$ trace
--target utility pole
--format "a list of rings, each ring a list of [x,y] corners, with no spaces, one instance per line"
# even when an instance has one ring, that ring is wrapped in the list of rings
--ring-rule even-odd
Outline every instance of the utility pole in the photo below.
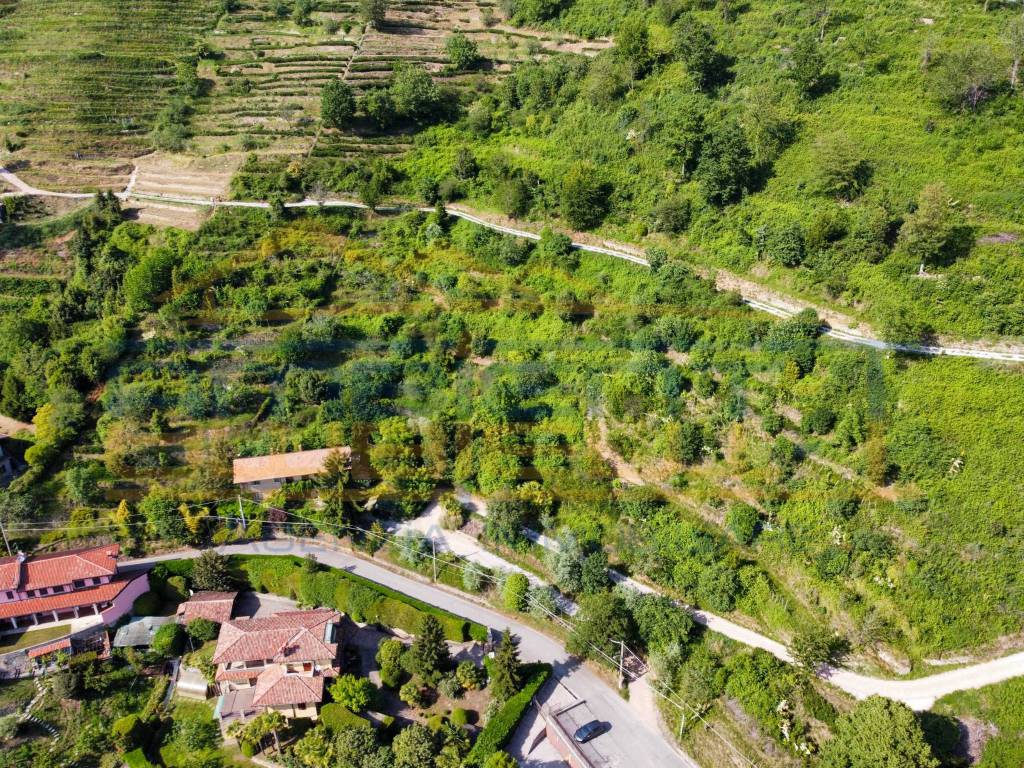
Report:
[[[247,524],[245,519],[244,508],[242,504],[240,493],[237,497],[238,506],[243,529],[243,531],[247,529]]]
[[[680,707],[680,723],[679,727],[678,740],[681,741],[686,720],[685,712],[683,712]]]
[[[624,640],[620,640],[619,674],[619,679],[618,686],[621,690],[624,684],[625,675],[624,666],[624,655],[625,647]]]
[[[0,520],[0,535],[2,535],[3,541],[9,556],[12,556],[12,552],[6,533],[3,523]]]
[[[437,578],[437,573],[436,550],[436,542],[434,538],[431,538],[432,554],[433,576],[433,580],[436,584]]]

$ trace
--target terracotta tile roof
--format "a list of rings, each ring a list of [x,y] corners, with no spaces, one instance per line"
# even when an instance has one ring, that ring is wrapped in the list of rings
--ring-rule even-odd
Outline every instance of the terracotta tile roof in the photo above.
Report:
[[[70,649],[71,645],[70,637],[66,637],[28,650],[26,655],[30,658],[36,658],[60,651]]]
[[[233,461],[233,482],[237,484],[290,477],[300,477],[316,474],[322,471],[326,457],[336,450],[347,459],[351,457],[351,449],[347,446],[332,448],[320,449],[247,458],[240,458]]]
[[[119,544],[56,552],[29,557],[17,556],[0,559],[0,590],[18,589],[24,591],[69,584],[76,580],[116,575],[117,569],[116,559],[119,553]]]
[[[260,675],[257,681],[252,704],[256,706],[280,706],[300,704],[320,703],[323,698],[324,678],[285,673],[281,666],[268,669]]]
[[[338,647],[336,643],[327,643],[324,639],[327,626],[340,620],[341,614],[336,611],[321,608],[313,610],[282,612],[269,617],[231,620],[222,624],[215,652],[212,661],[216,664],[267,659],[282,663],[303,661],[332,660],[337,657]]]
[[[265,670],[262,667],[257,669],[232,669],[218,668],[215,674],[215,679],[217,682],[228,681],[241,681],[256,677]]]
[[[19,560],[14,557],[5,557],[0,560],[0,591],[16,590],[19,584],[21,570]]]
[[[177,612],[181,617],[182,622],[186,624],[196,618],[204,618],[217,623],[222,624],[230,620],[238,592],[201,591],[193,594],[189,600],[179,605]]]
[[[42,597],[32,598],[0,604],[0,619],[26,616],[35,613],[89,606],[93,604],[112,601],[130,583],[131,579],[119,579],[98,586],[82,588],[69,592]]]

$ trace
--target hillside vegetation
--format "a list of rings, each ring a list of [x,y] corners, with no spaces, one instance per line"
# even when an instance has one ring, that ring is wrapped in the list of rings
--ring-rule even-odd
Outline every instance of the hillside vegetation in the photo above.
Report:
[[[456,156],[468,147],[479,163],[480,173],[455,192],[518,217],[559,218],[571,228],[593,228],[628,239],[651,238],[687,259],[744,272],[788,290],[861,312],[892,340],[918,339],[935,332],[966,336],[1022,334],[1021,231],[1022,103],[1014,68],[1024,42],[1020,10],[1013,3],[937,2],[787,2],[711,3],[663,0],[648,7],[637,4],[551,3],[512,3],[513,18],[588,33],[616,33],[616,47],[591,62],[572,58],[521,67],[494,92],[481,98],[456,128],[435,129],[407,168],[411,176],[454,174]]]

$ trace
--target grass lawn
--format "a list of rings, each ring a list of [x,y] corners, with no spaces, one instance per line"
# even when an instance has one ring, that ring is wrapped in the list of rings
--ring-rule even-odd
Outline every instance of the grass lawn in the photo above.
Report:
[[[63,637],[69,634],[68,626],[53,626],[40,629],[26,631],[19,634],[12,634],[0,636],[0,653],[7,653],[35,645],[51,640]]]
[[[25,706],[32,699],[36,692],[32,679],[22,679],[20,680],[0,682],[0,712],[12,708],[20,708]]]

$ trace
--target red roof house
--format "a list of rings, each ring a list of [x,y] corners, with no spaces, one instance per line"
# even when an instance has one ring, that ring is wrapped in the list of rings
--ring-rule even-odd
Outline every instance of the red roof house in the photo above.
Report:
[[[337,452],[346,462],[351,460],[351,448],[347,446],[310,450],[253,457],[240,458],[233,460],[233,483],[262,496],[270,493],[286,483],[295,481],[321,473],[329,456]]]
[[[277,710],[287,718],[300,717],[316,719],[318,706],[323,700],[324,679],[338,674],[338,636],[341,613],[321,608],[283,612],[267,617],[228,620],[222,624],[212,661],[217,667],[215,678],[221,693],[216,712],[223,730],[234,720],[244,720],[269,709]]]
[[[0,620],[14,629],[79,618],[84,615],[102,616],[104,623],[112,623],[129,610],[135,598],[149,589],[146,574],[132,578],[118,575],[119,545],[110,545],[55,552],[34,556],[18,555],[0,559]]]

